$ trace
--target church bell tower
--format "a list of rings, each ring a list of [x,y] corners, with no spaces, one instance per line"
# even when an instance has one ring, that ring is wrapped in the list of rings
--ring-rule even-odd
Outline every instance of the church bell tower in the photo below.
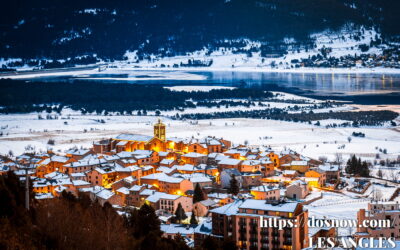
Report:
[[[154,137],[155,137],[163,141],[167,140],[166,139],[166,130],[165,123],[164,125],[159,118],[158,121],[155,125],[154,123]]]

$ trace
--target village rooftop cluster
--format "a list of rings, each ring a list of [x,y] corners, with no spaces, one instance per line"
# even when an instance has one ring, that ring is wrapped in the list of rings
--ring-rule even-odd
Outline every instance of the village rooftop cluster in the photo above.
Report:
[[[185,238],[189,246],[200,246],[205,237],[211,236],[220,240],[231,236],[240,249],[301,249],[309,246],[309,237],[334,237],[337,233],[335,228],[322,228],[318,230],[309,230],[307,223],[299,223],[308,220],[308,211],[304,206],[322,198],[321,192],[312,192],[313,189],[334,192],[344,184],[340,182],[341,170],[340,165],[326,163],[299,154],[290,150],[276,152],[270,148],[252,147],[245,145],[235,145],[223,138],[207,137],[199,139],[193,138],[166,138],[166,125],[159,120],[154,126],[154,135],[121,134],[113,138],[95,142],[91,149],[73,149],[59,155],[53,152],[24,154],[13,159],[3,158],[0,165],[0,175],[12,170],[23,183],[28,175],[32,184],[35,197],[39,202],[59,197],[64,190],[73,194],[86,193],[92,199],[103,205],[108,201],[122,216],[124,207],[139,207],[146,203],[154,208],[162,223],[163,237],[173,238],[179,234]],[[399,204],[392,202],[369,203],[367,210],[363,209],[359,211],[357,220],[361,221],[373,218],[382,219],[392,219],[400,216]],[[373,228],[358,228],[353,238],[382,236],[400,238],[400,225],[396,225],[392,228],[385,229]],[[296,227],[282,229],[260,227],[260,217],[290,219],[297,221]],[[361,183],[362,189],[366,189],[369,183]]]

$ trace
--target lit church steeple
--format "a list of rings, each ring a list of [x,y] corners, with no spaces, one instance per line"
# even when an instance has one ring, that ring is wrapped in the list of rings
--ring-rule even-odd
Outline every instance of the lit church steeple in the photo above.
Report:
[[[167,140],[166,139],[166,130],[165,123],[164,125],[159,118],[158,121],[155,125],[154,123],[154,137],[155,137],[163,141]]]

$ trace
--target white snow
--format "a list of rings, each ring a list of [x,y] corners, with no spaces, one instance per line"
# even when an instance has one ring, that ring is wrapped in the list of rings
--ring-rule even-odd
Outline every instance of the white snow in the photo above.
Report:
[[[361,209],[367,209],[368,203],[371,201],[368,199],[359,199],[353,198],[340,194],[333,193],[329,192],[323,192],[323,198],[305,206],[309,212],[309,217],[314,217],[317,219],[324,219],[322,218],[330,219],[353,220],[357,219],[357,212]],[[349,232],[355,232],[355,228],[337,228],[339,236],[349,235]]]
[[[352,68],[291,68],[291,61],[297,59],[297,60],[318,54],[322,48],[329,48],[332,50],[329,55],[337,58],[348,55],[353,56],[367,53],[380,55],[386,47],[385,45],[371,48],[365,52],[360,51],[359,45],[364,44],[369,45],[372,39],[380,38],[380,34],[374,29],[370,29],[363,27],[359,29],[355,28],[354,25],[348,24],[338,31],[325,30],[319,33],[312,34],[311,38],[315,40],[316,47],[308,50],[303,49],[299,50],[289,48],[288,54],[281,57],[273,58],[262,57],[260,52],[254,52],[250,55],[243,53],[233,53],[232,48],[225,48],[221,47],[210,53],[206,48],[179,56],[165,57],[162,58],[156,55],[151,55],[149,60],[138,61],[137,51],[127,51],[125,54],[127,61],[119,62],[114,63],[118,67],[136,67],[144,69],[158,69],[166,71],[172,70],[211,71],[219,71],[223,70],[257,72],[286,72],[309,73],[362,73],[400,73],[400,69],[388,68],[365,68],[359,66]],[[174,68],[174,65],[179,65],[182,63],[186,63],[190,60],[199,60],[205,62],[212,60],[213,64],[209,67],[184,67]],[[238,40],[247,44],[241,49],[259,48],[262,44],[257,41],[253,41],[246,39]],[[293,38],[285,38],[283,42],[289,45],[295,42]],[[359,39],[355,39],[354,35],[358,35]]]
[[[137,81],[160,80],[206,80],[206,76],[198,74],[194,74],[186,72],[178,71],[167,71],[141,70],[133,68],[126,68],[122,69],[108,68],[105,70],[100,71],[96,68],[97,69],[87,69],[83,67],[80,71],[78,66],[76,69],[78,70],[70,71],[62,71],[64,70],[56,71],[24,72],[26,73],[18,75],[6,75],[4,76],[0,75],[0,79],[2,78],[19,79],[25,79],[42,77],[57,76],[64,76],[79,77],[79,80],[95,80],[108,81],[106,80],[115,81]],[[96,75],[103,75],[105,74],[126,74],[128,77],[96,77]],[[0,66],[9,62],[16,61],[20,59],[12,59],[6,60],[2,59],[0,62]]]
[[[219,86],[175,86],[171,87],[164,87],[173,91],[178,91],[191,92],[196,91],[207,92],[212,90],[223,89],[235,89],[235,87]]]
[[[251,145],[263,145],[270,146],[277,150],[288,148],[295,150],[304,155],[317,158],[323,155],[333,160],[337,152],[345,158],[352,154],[356,154],[362,157],[374,158],[378,152],[382,158],[396,158],[400,153],[400,134],[395,130],[384,127],[346,128],[327,128],[301,123],[269,120],[251,119],[232,119],[202,120],[197,123],[192,123],[188,121],[177,121],[163,118],[163,122],[167,125],[167,136],[184,138],[193,136],[198,137],[213,136],[222,137],[237,144],[242,144],[246,141]],[[153,131],[152,125],[157,121],[158,117],[154,116],[117,116],[83,115],[70,111],[64,111],[61,117],[70,119],[45,120],[38,120],[38,114],[17,114],[0,116],[0,126],[4,135],[0,138],[0,152],[7,154],[11,149],[15,154],[22,154],[25,150],[25,146],[30,145],[36,151],[52,148],[56,150],[64,150],[74,147],[90,147],[94,141],[109,138],[124,133],[152,135]],[[355,131],[362,132],[367,136],[364,138],[353,137],[350,144],[347,139]],[[50,138],[55,140],[55,146],[46,145]],[[377,148],[387,149],[388,153],[385,155],[379,152]],[[98,123],[98,119],[104,119],[106,123]]]

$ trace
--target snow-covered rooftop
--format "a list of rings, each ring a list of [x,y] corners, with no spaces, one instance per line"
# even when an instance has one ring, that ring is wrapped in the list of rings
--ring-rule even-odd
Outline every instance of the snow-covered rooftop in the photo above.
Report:
[[[137,141],[142,141],[146,142],[152,139],[154,137],[145,135],[137,134],[121,134],[115,137],[116,140]]]
[[[173,224],[162,224],[160,227],[161,231],[168,234],[181,234],[182,236],[195,234],[194,233],[196,225],[192,225],[194,226],[189,225]]]

